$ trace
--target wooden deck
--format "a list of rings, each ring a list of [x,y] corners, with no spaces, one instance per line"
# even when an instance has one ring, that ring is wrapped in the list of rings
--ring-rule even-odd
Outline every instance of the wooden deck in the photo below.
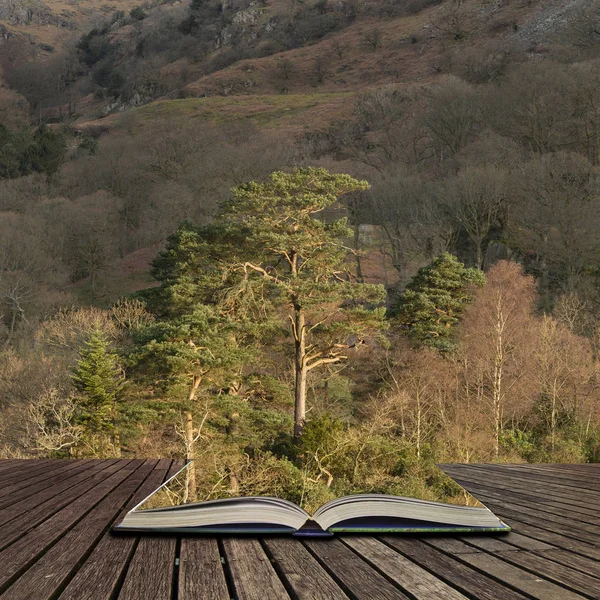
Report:
[[[211,538],[176,536],[148,537],[112,536],[110,525],[182,465],[172,460],[127,460],[35,461],[1,460],[0,465],[0,595],[3,600],[166,600],[275,599],[456,600],[465,598],[495,600],[600,598],[600,465],[447,465],[442,468],[513,527],[514,532],[503,536],[412,537],[406,536],[349,536],[328,540],[302,540],[287,538]]]

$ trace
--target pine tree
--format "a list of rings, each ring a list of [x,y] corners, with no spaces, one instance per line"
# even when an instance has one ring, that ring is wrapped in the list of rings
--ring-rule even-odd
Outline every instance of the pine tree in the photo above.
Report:
[[[118,404],[124,384],[124,377],[118,355],[111,350],[109,341],[104,333],[100,330],[94,330],[79,353],[79,359],[76,366],[73,370],[72,379],[73,384],[78,393],[79,415],[79,422],[92,434],[103,434],[115,436],[115,426]]]
[[[323,212],[334,210],[341,195],[369,188],[367,183],[342,174],[332,174],[324,169],[295,169],[292,173],[274,172],[265,183],[252,182],[234,189],[234,198],[225,208],[222,219],[248,229],[245,247],[247,251],[246,258],[229,267],[241,275],[244,295],[265,301],[265,312],[285,316],[293,346],[295,390],[294,436],[301,434],[306,417],[307,377],[309,372],[322,367],[342,364],[348,357],[349,350],[359,345],[371,334],[376,334],[384,328],[384,309],[379,307],[386,295],[383,286],[358,283],[349,271],[347,241],[352,235],[345,218],[329,219],[323,217]]]
[[[395,309],[395,316],[410,337],[422,344],[434,347],[442,351],[450,350],[455,344],[453,339],[454,329],[466,307],[473,298],[473,286],[481,286],[486,282],[483,273],[477,269],[467,268],[451,254],[444,253],[427,266],[420,269],[408,284]]]

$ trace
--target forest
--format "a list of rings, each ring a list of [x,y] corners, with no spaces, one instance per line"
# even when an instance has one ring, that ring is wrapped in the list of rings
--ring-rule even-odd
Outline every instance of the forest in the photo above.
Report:
[[[281,495],[312,510],[338,495],[370,491],[403,495],[447,493],[432,466],[444,462],[600,462],[600,25],[600,2],[483,2],[474,0],[350,2],[192,2],[156,2],[101,16],[56,39],[51,52],[31,43],[33,26],[0,39],[0,457],[183,457],[196,460],[191,482],[197,500],[239,495]]]

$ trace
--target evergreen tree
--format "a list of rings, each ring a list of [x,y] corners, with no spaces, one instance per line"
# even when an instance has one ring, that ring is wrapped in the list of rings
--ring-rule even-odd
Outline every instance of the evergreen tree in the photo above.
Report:
[[[323,169],[296,169],[292,173],[274,172],[265,183],[251,182],[235,189],[233,198],[225,207],[221,218],[248,230],[244,247],[246,256],[229,267],[241,276],[238,296],[254,298],[263,305],[265,314],[286,318],[293,346],[295,385],[294,436],[298,436],[302,431],[306,416],[307,374],[321,367],[343,363],[348,357],[348,350],[361,344],[368,335],[381,331],[384,327],[384,309],[377,307],[384,301],[385,293],[383,286],[358,283],[350,272],[348,262],[349,251],[346,242],[352,235],[345,219],[326,219],[323,214],[337,207],[339,197],[347,193],[367,189],[369,183],[341,174],[332,174]]]
[[[99,329],[94,331],[79,352],[79,359],[76,366],[73,370],[72,379],[73,384],[78,393],[79,416],[78,420],[90,434],[103,434],[115,437],[115,423],[117,418],[118,406],[124,384],[124,377],[118,356],[111,350],[109,341],[104,333]]]
[[[395,316],[410,337],[422,344],[434,347],[442,351],[450,350],[455,343],[453,339],[454,328],[472,297],[473,286],[481,286],[486,282],[483,273],[477,269],[467,268],[452,255],[444,253],[427,266],[420,269],[408,284],[395,309]]]

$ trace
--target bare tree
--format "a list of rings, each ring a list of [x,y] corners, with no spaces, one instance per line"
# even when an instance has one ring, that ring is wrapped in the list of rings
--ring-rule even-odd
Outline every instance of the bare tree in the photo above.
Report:
[[[499,458],[502,435],[506,421],[527,410],[531,407],[520,405],[524,398],[531,397],[531,391],[526,391],[532,382],[526,370],[536,327],[533,316],[535,297],[535,283],[532,277],[524,275],[520,266],[513,262],[502,261],[493,266],[488,273],[486,286],[477,293],[475,300],[464,321],[462,340],[464,351],[471,365],[471,377],[489,411],[494,443],[494,456]]]
[[[59,391],[55,389],[50,389],[45,393],[31,401],[27,408],[27,437],[25,443],[28,448],[34,451],[40,456],[51,456],[58,452],[66,452],[75,446],[83,434],[83,429],[74,423],[77,407],[76,403],[71,397],[61,398]]]
[[[368,30],[363,33],[363,38],[366,44],[370,46],[372,50],[376,50],[381,45],[383,40],[383,36],[381,31],[378,27]]]
[[[450,0],[445,3],[431,20],[431,23],[434,28],[444,33],[453,37],[453,39],[458,41],[464,39],[467,34],[466,24],[467,16],[467,4],[465,0]]]
[[[313,69],[312,67],[314,77],[317,83],[322,83],[329,74],[330,72],[330,63],[328,58],[320,54],[313,62]]]
[[[465,168],[453,179],[448,183],[446,203],[451,217],[455,219],[458,226],[464,230],[473,244],[475,251],[474,264],[479,270],[484,268],[484,242],[489,240],[489,236],[495,228],[500,234],[506,223],[508,215],[507,174],[495,167]]]

